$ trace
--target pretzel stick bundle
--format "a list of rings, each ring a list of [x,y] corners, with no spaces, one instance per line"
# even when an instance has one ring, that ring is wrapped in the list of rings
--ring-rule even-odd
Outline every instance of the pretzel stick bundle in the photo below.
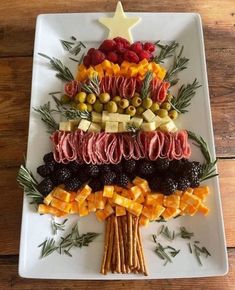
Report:
[[[119,217],[112,215],[107,218],[105,229],[105,234],[104,253],[100,272],[105,275],[109,272],[115,273],[114,272],[123,274],[128,273],[132,273],[136,274],[139,273],[147,275],[147,273],[143,251],[140,233],[139,228],[139,218],[135,216],[128,212],[126,216],[119,216]]]

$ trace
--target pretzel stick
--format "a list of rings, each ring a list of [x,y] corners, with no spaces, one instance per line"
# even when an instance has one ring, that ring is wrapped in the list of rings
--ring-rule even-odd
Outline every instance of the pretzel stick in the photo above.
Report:
[[[148,276],[147,270],[146,266],[145,259],[143,251],[143,247],[142,244],[140,230],[138,226],[138,239],[139,241],[141,254],[143,263],[143,270],[144,270],[143,272],[145,276]]]
[[[144,273],[144,263],[141,251],[141,247],[140,245],[139,238],[138,236],[137,243],[137,252],[139,260],[140,267],[139,270],[140,273]]]
[[[121,262],[121,269],[122,273],[126,273],[125,260],[124,242],[123,239],[122,227],[121,222],[121,217],[120,217],[118,218],[117,219],[118,223],[119,237],[120,248]]]
[[[121,271],[120,251],[119,234],[117,218],[115,215],[114,220],[114,225],[115,239],[116,255],[116,269],[117,273],[120,273]]]
[[[130,270],[128,262],[128,250],[127,233],[127,218],[128,217],[124,216],[122,218],[121,216],[122,226],[123,235],[124,243],[125,259],[126,272],[129,273],[130,273]]]
[[[133,247],[132,249],[133,244],[132,231],[132,216],[128,211],[127,218],[127,230],[128,234],[127,232],[128,242],[128,262],[130,267],[132,267]]]
[[[110,230],[111,228],[110,233],[109,239],[108,252],[107,258],[106,260],[105,273],[106,275],[108,271],[109,273],[111,260],[113,248],[114,236],[114,220],[113,215],[109,218],[111,219],[110,226]]]
[[[105,265],[107,257],[108,248],[109,240],[110,230],[110,226],[111,218],[110,217],[107,219],[106,226],[105,238],[104,251],[103,258],[101,267],[101,271],[99,271],[103,274],[105,274]]]
[[[138,217],[136,217],[132,220],[134,220],[133,231],[133,267],[136,268],[137,268],[137,237],[138,231],[137,233],[138,223]]]
[[[112,258],[111,265],[111,269],[112,273],[114,273],[116,269],[116,250],[115,235],[115,228],[113,224],[114,230],[114,236],[113,247]]]

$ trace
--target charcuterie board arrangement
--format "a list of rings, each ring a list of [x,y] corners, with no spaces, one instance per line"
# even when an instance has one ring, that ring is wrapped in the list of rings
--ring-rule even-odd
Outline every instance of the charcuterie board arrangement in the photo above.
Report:
[[[37,204],[37,213],[52,215],[54,229],[63,231],[66,221],[56,223],[54,218],[68,217],[73,214],[84,218],[93,213],[99,221],[105,223],[104,253],[100,273],[105,274],[111,272],[127,274],[131,273],[148,275],[140,229],[155,221],[164,222],[183,216],[196,219],[198,215],[208,216],[210,210],[205,202],[210,190],[204,181],[215,176],[215,167],[216,160],[212,160],[206,141],[186,128],[179,127],[177,121],[181,114],[187,113],[191,108],[191,101],[200,85],[196,79],[191,83],[182,85],[176,90],[180,72],[186,69],[189,59],[183,56],[183,46],[174,41],[170,43],[132,40],[130,32],[124,25],[120,25],[118,32],[113,29],[108,17],[99,20],[110,29],[110,36],[94,47],[88,48],[89,44],[79,41],[73,36],[68,40],[60,42],[73,61],[78,61],[76,76],[59,60],[39,52],[40,57],[48,60],[51,67],[58,72],[56,76],[64,82],[63,91],[50,93],[51,101],[35,109],[50,132],[51,152],[45,152],[43,165],[38,166],[37,173],[43,178],[39,183],[28,170],[22,165],[17,179],[33,203]],[[74,227],[71,233],[57,245],[53,239],[47,239],[40,245],[42,258],[56,251],[61,251],[70,256],[71,247],[87,246],[98,236],[95,232],[79,235],[78,228]],[[190,158],[193,146],[190,139],[199,147],[205,159],[204,164]],[[200,262],[200,255],[211,256],[207,249],[198,247],[196,252]],[[119,2],[115,16],[120,23],[124,13]],[[165,249],[158,244],[157,252],[161,259],[166,259]],[[169,59],[173,60],[170,67],[165,66],[164,62]],[[134,18],[128,25],[132,26],[140,20]],[[55,108],[50,108],[53,101]]]

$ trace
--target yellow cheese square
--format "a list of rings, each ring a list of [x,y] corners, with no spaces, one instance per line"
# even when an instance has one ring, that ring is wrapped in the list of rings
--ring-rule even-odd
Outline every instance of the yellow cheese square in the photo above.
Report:
[[[59,187],[57,187],[53,192],[53,197],[54,197],[61,200],[65,202],[70,202],[71,194],[63,189],[62,189]]]
[[[103,196],[108,198],[112,198],[113,196],[114,190],[114,186],[106,185],[105,184],[103,191]]]

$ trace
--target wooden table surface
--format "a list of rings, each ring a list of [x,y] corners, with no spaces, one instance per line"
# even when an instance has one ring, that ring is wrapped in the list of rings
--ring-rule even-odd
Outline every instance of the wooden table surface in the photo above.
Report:
[[[146,281],[113,281],[98,282],[82,281],[36,280],[20,278],[17,273],[21,216],[22,208],[22,193],[16,182],[16,175],[20,165],[23,161],[23,156],[26,151],[28,128],[33,46],[36,15],[43,13],[54,13],[115,11],[116,1],[94,0],[59,1],[33,0],[3,0],[0,7],[0,200],[0,289],[112,289],[183,289],[235,289],[235,165],[235,43],[235,0],[190,0],[160,1],[122,0],[125,11],[162,12],[196,12],[201,14],[203,24],[212,112],[219,172],[229,260],[229,274],[223,277],[194,279],[152,280]]]

